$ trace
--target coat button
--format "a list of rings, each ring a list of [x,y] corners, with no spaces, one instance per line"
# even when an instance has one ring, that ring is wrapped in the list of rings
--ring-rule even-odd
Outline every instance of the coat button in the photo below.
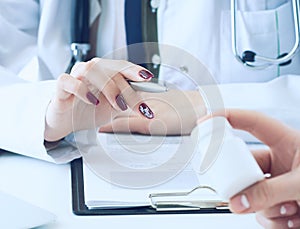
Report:
[[[181,72],[187,74],[188,72],[189,71],[187,66],[180,66],[179,69]]]
[[[152,57],[152,61],[154,69],[155,67],[156,69],[161,62],[161,58],[158,54],[154,54]]]
[[[151,0],[150,3],[151,9],[152,7],[152,11],[154,14],[157,10],[160,4],[160,0]]]

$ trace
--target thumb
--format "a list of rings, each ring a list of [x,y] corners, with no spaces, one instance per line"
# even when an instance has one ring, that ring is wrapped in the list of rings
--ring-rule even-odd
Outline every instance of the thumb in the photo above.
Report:
[[[273,206],[280,203],[289,201],[298,200],[300,192],[299,173],[299,169],[296,169],[288,173],[278,176],[274,178],[264,180],[255,184],[244,190],[230,199],[230,211],[237,213],[247,213],[259,211]]]

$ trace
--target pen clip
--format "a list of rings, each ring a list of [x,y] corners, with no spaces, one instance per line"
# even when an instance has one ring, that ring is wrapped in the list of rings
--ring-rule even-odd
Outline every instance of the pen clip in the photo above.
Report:
[[[181,197],[186,197],[190,195],[197,190],[202,189],[206,189],[212,191],[215,193],[217,192],[212,188],[208,186],[199,186],[187,192],[183,192],[161,193],[153,193],[149,195],[150,201],[151,206],[157,211],[168,211],[189,210],[212,209],[229,209],[228,204],[228,202],[223,201],[219,199],[209,199],[203,200],[205,199],[199,200],[200,199],[188,200],[190,199],[184,200],[162,200],[156,201],[153,199],[158,198],[166,197],[164,198]]]

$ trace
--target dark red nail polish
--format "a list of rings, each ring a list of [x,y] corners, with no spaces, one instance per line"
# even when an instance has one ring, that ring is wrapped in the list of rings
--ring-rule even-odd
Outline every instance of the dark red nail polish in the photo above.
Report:
[[[92,104],[97,105],[99,104],[99,100],[90,92],[89,91],[86,95],[87,98]]]
[[[150,108],[144,103],[141,103],[139,106],[139,110],[143,116],[144,115],[146,118],[150,119],[153,119],[154,118],[154,114]]]
[[[118,106],[119,106],[122,111],[128,110],[126,109],[128,108],[123,96],[120,94],[117,96],[116,97],[116,102]]]
[[[141,70],[140,72],[139,70],[139,76],[143,78],[144,79],[149,79],[154,77],[154,75],[149,71],[145,70]]]

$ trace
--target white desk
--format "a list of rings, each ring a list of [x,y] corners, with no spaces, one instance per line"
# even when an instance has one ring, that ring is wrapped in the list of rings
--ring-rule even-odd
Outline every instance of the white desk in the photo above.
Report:
[[[223,214],[218,215],[214,214],[190,215],[167,215],[127,216],[77,216],[72,213],[71,198],[71,190],[70,165],[57,165],[42,161],[12,154],[5,154],[0,155],[0,190],[10,194],[47,210],[53,213],[57,216],[57,221],[41,228],[53,229],[51,228],[116,228],[170,228],[174,229],[191,228],[208,228],[213,229],[217,228],[246,229],[251,229],[262,228],[256,223],[254,214],[246,215]]]

